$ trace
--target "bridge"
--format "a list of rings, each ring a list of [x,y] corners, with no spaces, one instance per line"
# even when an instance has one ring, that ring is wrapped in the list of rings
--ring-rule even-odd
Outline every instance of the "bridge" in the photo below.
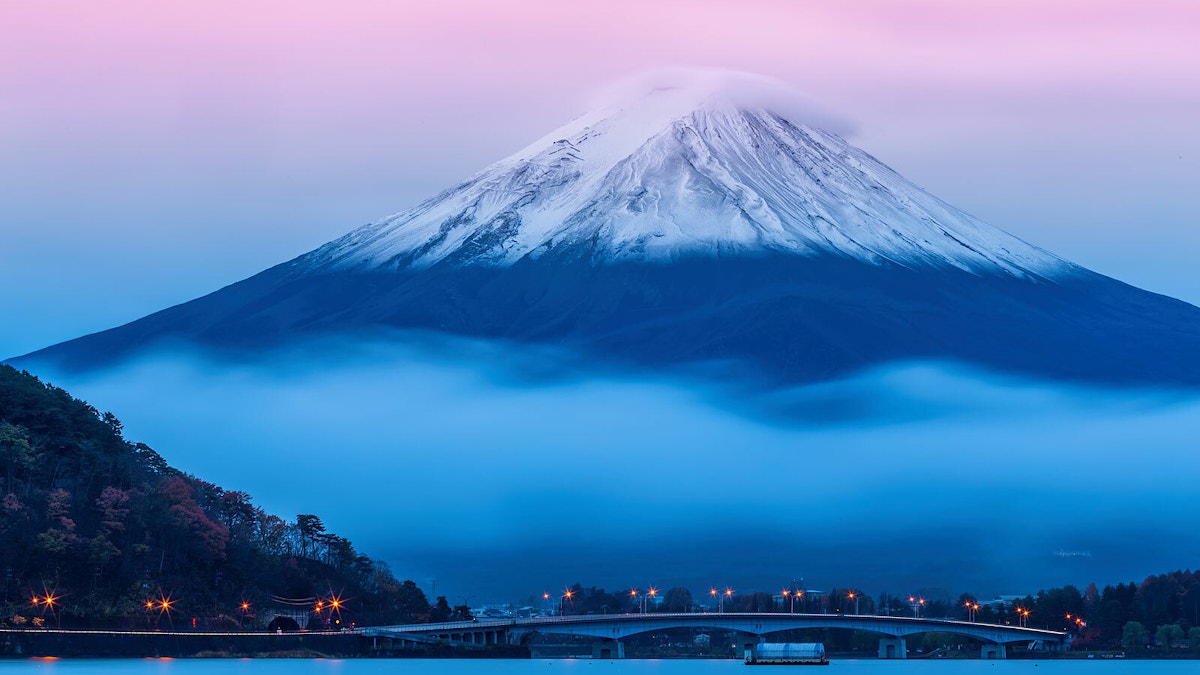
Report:
[[[907,636],[931,632],[945,632],[977,639],[985,643],[981,650],[982,658],[1006,658],[1006,645],[1021,642],[1040,641],[1054,649],[1066,643],[1067,633],[1022,627],[951,620],[866,615],[763,613],[710,613],[664,613],[543,617],[370,627],[361,629],[363,636],[400,642],[478,645],[518,644],[530,633],[563,635],[594,638],[592,655],[596,658],[624,658],[623,639],[642,633],[678,628],[716,629],[736,632],[739,647],[749,651],[768,634],[797,629],[828,628],[866,631],[880,634],[879,658],[905,659]]]

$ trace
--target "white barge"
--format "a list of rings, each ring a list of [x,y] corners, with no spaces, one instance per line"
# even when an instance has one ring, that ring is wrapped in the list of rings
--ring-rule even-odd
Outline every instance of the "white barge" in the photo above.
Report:
[[[758,643],[752,652],[748,653],[745,661],[745,665],[829,665],[823,643]]]

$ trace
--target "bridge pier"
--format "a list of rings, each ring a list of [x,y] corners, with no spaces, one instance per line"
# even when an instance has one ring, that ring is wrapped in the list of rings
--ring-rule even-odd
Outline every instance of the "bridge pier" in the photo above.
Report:
[[[984,644],[981,648],[981,659],[996,660],[1002,660],[1006,659],[1006,646],[1002,644]]]
[[[763,640],[760,635],[739,631],[735,631],[734,636],[734,645],[735,655],[740,658],[749,658],[753,655],[756,645]]]
[[[906,642],[904,638],[896,638],[886,637],[880,639],[879,644],[878,658],[883,659],[906,659],[907,650],[906,647]]]
[[[602,639],[592,643],[592,658],[597,660],[602,659],[625,659],[624,643],[614,639]]]

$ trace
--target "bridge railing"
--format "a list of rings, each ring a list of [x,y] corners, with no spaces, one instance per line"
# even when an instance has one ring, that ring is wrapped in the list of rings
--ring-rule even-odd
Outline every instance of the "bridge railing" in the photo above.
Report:
[[[963,630],[1000,630],[1017,634],[1029,635],[1032,639],[1050,637],[1060,639],[1066,636],[1065,632],[1000,624],[994,624],[939,618],[899,617],[864,614],[812,614],[780,613],[693,612],[689,613],[638,613],[558,616],[483,620],[429,624],[412,624],[383,627],[395,631],[418,632],[435,632],[505,628],[531,628],[550,625],[599,623],[616,620],[623,622],[648,622],[727,619],[733,621],[750,619],[779,622],[806,620],[819,622],[856,621],[878,624],[882,626],[899,624],[928,626],[929,631],[945,628]]]

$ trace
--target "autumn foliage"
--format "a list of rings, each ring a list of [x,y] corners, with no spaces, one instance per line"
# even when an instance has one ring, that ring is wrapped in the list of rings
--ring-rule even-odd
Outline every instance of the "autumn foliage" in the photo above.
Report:
[[[28,374],[0,364],[0,570],[5,586],[0,624],[24,625],[36,618],[47,622],[46,611],[31,603],[32,596],[49,592],[60,599],[52,618],[63,625],[142,626],[164,619],[147,613],[146,600],[171,596],[173,610],[183,619],[197,618],[207,625],[260,625],[269,621],[271,598],[318,598],[334,594],[349,600],[344,604],[344,622],[373,623],[423,619],[431,608],[415,584],[397,582],[385,565],[355,551],[349,540],[327,532],[317,515],[303,514],[294,523],[264,512],[243,492],[227,490],[174,469],[152,448],[125,440],[117,419]]]

